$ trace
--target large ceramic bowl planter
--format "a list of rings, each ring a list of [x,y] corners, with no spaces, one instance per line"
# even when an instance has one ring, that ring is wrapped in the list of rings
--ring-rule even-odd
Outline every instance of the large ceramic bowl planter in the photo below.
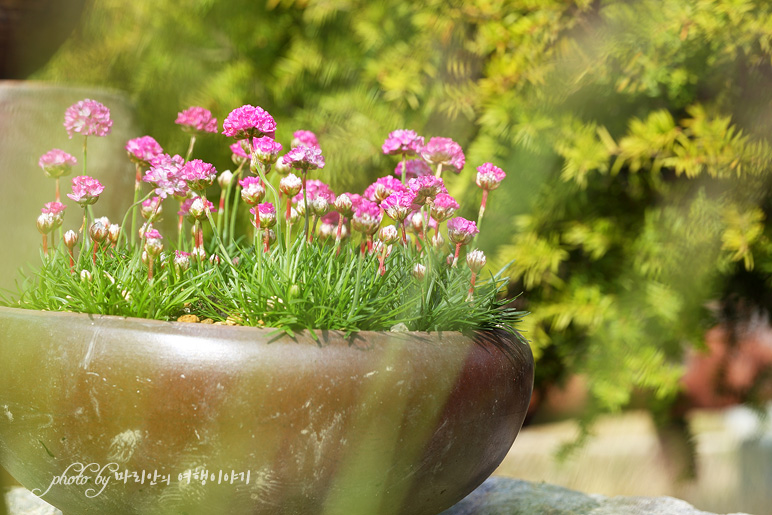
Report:
[[[67,514],[96,513],[219,513],[432,514],[451,506],[481,483],[505,457],[523,422],[532,390],[533,360],[529,347],[501,331],[486,332],[470,338],[457,333],[360,333],[346,340],[341,332],[318,332],[318,343],[306,333],[291,339],[266,329],[162,322],[149,320],[0,308],[0,462],[24,485],[34,491]],[[81,475],[92,477],[87,484],[51,485],[52,481],[77,476],[79,468],[91,466]]]

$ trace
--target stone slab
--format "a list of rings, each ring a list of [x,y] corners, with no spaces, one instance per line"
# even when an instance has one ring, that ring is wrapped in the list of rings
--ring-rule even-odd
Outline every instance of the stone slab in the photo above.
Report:
[[[608,497],[600,495],[586,494],[550,484],[532,482],[503,477],[491,477],[473,492],[453,507],[445,511],[442,515],[640,515],[648,514],[665,515],[717,515],[697,509],[685,501],[669,497]],[[5,496],[9,506],[9,515],[63,515],[60,511],[22,487],[10,487]],[[730,515],[749,515],[739,513]]]

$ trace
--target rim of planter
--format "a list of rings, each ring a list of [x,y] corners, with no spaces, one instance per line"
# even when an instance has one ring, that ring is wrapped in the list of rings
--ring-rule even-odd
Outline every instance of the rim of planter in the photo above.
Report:
[[[179,513],[182,508],[190,513],[259,513],[436,513],[454,504],[484,481],[506,456],[523,422],[533,386],[533,358],[529,347],[500,330],[479,333],[473,338],[457,332],[427,333],[359,332],[346,340],[342,331],[317,331],[321,345],[305,332],[268,338],[272,329],[172,322],[145,319],[0,307],[0,359],[7,369],[0,382],[0,461],[22,484],[40,494],[73,463],[116,463],[123,469],[166,470],[175,480],[155,487],[112,481],[99,495],[87,498],[83,486],[54,487],[43,498],[68,513]],[[234,471],[252,469],[253,485],[198,485],[197,496],[186,500],[179,474],[201,465]],[[165,493],[182,503],[160,512]]]

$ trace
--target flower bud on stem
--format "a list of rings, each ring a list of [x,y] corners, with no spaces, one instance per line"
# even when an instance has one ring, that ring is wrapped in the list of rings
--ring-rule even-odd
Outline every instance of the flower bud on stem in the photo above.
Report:
[[[467,299],[465,299],[469,302],[473,301],[473,296],[475,284],[476,276],[477,274],[474,272],[472,272],[471,277],[470,287],[468,291]]]
[[[460,249],[462,245],[462,243],[456,243],[456,246],[453,260],[452,264],[452,268],[456,268],[458,260]]]
[[[483,219],[486,207],[489,190],[483,189],[482,193],[482,197],[480,209],[478,215],[477,228],[479,229],[481,227],[481,223]]]

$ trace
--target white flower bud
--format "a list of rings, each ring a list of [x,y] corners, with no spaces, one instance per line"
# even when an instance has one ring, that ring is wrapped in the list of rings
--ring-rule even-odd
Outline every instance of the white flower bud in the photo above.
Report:
[[[388,245],[395,243],[399,240],[399,233],[397,229],[394,225],[388,225],[383,227],[379,230],[378,237],[379,240]]]
[[[312,211],[316,216],[320,217],[325,215],[329,210],[329,201],[325,197],[321,196],[316,196],[311,202],[311,207]]]
[[[89,234],[91,238],[95,242],[100,243],[104,242],[108,235],[108,226],[103,225],[102,219],[98,219],[89,227]]]
[[[483,252],[480,250],[475,249],[467,253],[466,260],[468,266],[473,273],[479,273],[486,264],[486,258]]]
[[[75,247],[79,239],[79,234],[72,230],[69,230],[64,233],[63,237],[65,246],[71,250]]]
[[[233,178],[233,173],[229,170],[225,170],[219,175],[217,179],[219,186],[223,189],[227,189],[231,183]]]

